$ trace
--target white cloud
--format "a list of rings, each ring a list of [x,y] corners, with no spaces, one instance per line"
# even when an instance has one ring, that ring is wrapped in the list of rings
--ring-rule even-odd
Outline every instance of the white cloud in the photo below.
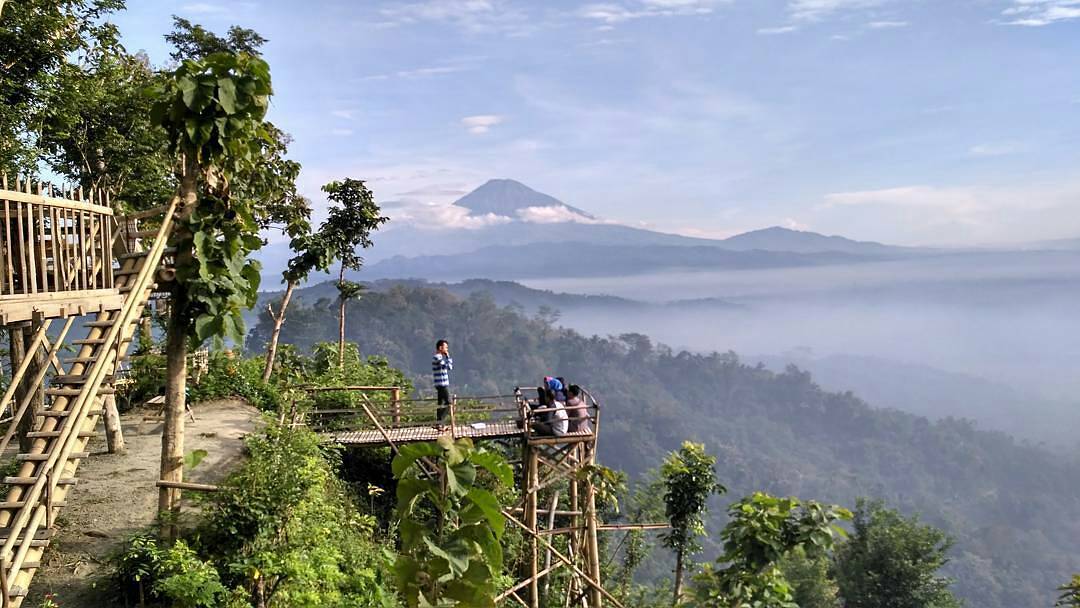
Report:
[[[826,209],[839,206],[888,206],[932,209],[958,216],[970,214],[983,208],[973,189],[961,187],[953,188],[943,188],[920,185],[876,190],[847,192],[827,194],[821,207]]]
[[[432,202],[423,202],[406,199],[385,204],[385,210],[393,223],[404,224],[427,230],[449,230],[458,229],[473,230],[495,225],[503,224],[513,221],[512,218],[491,213],[480,215],[472,215],[469,209],[452,204]]]
[[[207,3],[194,3],[181,6],[181,10],[186,13],[197,14],[211,14],[224,13],[228,11],[228,10],[225,6]]]
[[[812,230],[810,226],[795,219],[796,218],[787,217],[781,222],[782,226],[791,230],[802,231],[807,231]]]
[[[471,134],[480,135],[488,133],[493,126],[500,124],[504,121],[503,117],[498,115],[475,115],[462,118],[461,122]]]
[[[335,110],[330,113],[333,117],[342,119],[347,120],[353,120],[355,117],[355,111],[351,110]]]
[[[1009,18],[1008,24],[1033,27],[1039,27],[1070,20],[1080,19],[1080,0],[1013,0],[1013,6],[1003,11],[1003,15]]]
[[[867,24],[867,27],[871,29],[891,29],[908,27],[910,23],[906,21],[874,21]]]
[[[412,79],[461,72],[470,69],[464,66],[455,65],[453,66],[436,66],[426,67],[409,70],[397,71],[396,75],[401,78]]]
[[[517,9],[513,8],[504,0],[426,0],[418,2],[400,3],[389,2],[378,11],[385,21],[379,23],[379,27],[393,27],[424,22],[441,22],[450,23],[474,33],[480,32],[501,31],[512,35],[527,32],[533,27],[528,22],[527,15]]]
[[[1019,151],[1018,145],[1007,143],[1000,143],[998,144],[984,144],[972,146],[968,151],[971,156],[982,157],[991,157],[1011,155]]]
[[[336,128],[331,130],[331,134],[337,136],[350,136],[354,134],[354,132],[352,129],[342,128]]]
[[[606,223],[605,222],[579,214],[562,205],[555,205],[551,206],[534,206],[516,210],[521,221],[540,224],[568,223],[569,222],[588,224]]]
[[[691,16],[711,14],[719,4],[728,2],[726,0],[632,0],[634,1],[594,3],[587,4],[579,8],[576,12],[578,17],[600,21],[609,25],[636,19],[651,17]]]
[[[875,7],[885,2],[887,0],[791,0],[788,5],[788,9],[793,19],[805,21],[817,21],[834,13],[842,11]]]
[[[764,35],[776,35],[790,33],[797,31],[799,28],[793,25],[789,25],[785,26],[764,28],[757,29],[757,34]]]

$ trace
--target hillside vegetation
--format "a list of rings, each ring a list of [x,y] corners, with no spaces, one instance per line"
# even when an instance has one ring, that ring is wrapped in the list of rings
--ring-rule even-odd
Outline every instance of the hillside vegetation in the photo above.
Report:
[[[701,355],[672,351],[637,333],[614,337],[589,337],[554,325],[551,317],[529,317],[479,294],[463,299],[439,289],[402,286],[350,303],[347,337],[366,353],[379,354],[414,376],[419,387],[429,386],[430,352],[436,337],[449,338],[455,358],[454,390],[460,394],[501,392],[517,384],[532,385],[545,373],[555,372],[589,387],[603,402],[601,456],[606,463],[640,476],[688,438],[705,443],[709,452],[717,455],[719,476],[734,497],[758,490],[850,505],[860,496],[876,497],[944,529],[956,539],[947,571],[959,579],[954,589],[971,605],[983,608],[1019,608],[1051,605],[1058,585],[1080,567],[1080,555],[1073,540],[1080,537],[1080,466],[1046,450],[1019,444],[1005,434],[978,430],[969,422],[947,419],[936,422],[891,410],[876,409],[853,394],[826,392],[808,374],[792,367],[779,374],[744,362],[732,352]],[[281,340],[304,348],[335,337],[331,319],[337,304],[328,300],[291,310]],[[269,325],[264,319],[249,337],[248,347],[256,349],[266,340]],[[717,502],[709,529],[720,529],[722,508]],[[709,558],[718,552],[715,544],[707,547]]]

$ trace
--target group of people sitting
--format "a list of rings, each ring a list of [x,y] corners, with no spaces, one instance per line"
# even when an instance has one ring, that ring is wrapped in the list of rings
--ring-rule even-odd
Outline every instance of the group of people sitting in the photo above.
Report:
[[[536,433],[544,435],[563,436],[569,433],[592,432],[592,426],[583,392],[579,385],[568,385],[563,378],[549,376],[544,378],[544,385],[537,387],[538,398],[533,411],[534,415],[533,429]]]

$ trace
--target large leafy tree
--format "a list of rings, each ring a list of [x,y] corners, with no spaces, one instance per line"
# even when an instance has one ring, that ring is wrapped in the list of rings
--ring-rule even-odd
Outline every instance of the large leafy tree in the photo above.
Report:
[[[62,85],[49,93],[46,106],[40,112],[38,145],[52,169],[86,188],[109,193],[114,207],[130,210],[160,206],[175,189],[174,159],[168,152],[165,131],[151,121],[152,98],[145,93],[158,79],[145,55],[130,55],[113,38],[95,47],[78,63],[65,63],[57,75]]]
[[[124,0],[21,0],[0,5],[0,171],[34,173],[40,158],[36,140],[39,132],[40,115],[55,92],[62,89],[64,67],[70,62],[79,60],[98,46],[116,40],[116,28],[102,18],[124,7]]]
[[[800,549],[811,558],[817,557],[832,548],[836,536],[844,531],[834,524],[837,520],[850,519],[851,513],[845,509],[810,501],[803,502],[795,498],[779,498],[758,491],[728,508],[729,521],[721,535],[724,541],[724,554],[718,559],[716,568],[708,568],[696,578],[695,595],[699,606],[711,608],[797,608],[793,587],[779,566],[784,559]]]
[[[703,520],[707,512],[708,500],[713,494],[727,491],[717,481],[715,469],[716,458],[705,451],[704,445],[685,441],[679,451],[669,454],[661,468],[667,517],[671,525],[671,530],[662,536],[663,544],[675,553],[676,561],[673,604],[678,604],[682,594],[685,559],[702,550],[697,538],[705,533]]]
[[[165,35],[165,40],[175,48],[169,55],[173,61],[180,62],[190,59],[199,59],[219,52],[240,53],[255,56],[261,55],[261,48],[268,40],[253,30],[236,26],[231,26],[225,36],[220,36],[200,25],[174,15],[173,20],[173,31]]]
[[[364,260],[357,252],[357,248],[367,248],[372,245],[371,234],[390,218],[383,217],[372,193],[362,180],[349,178],[324,185],[323,190],[333,204],[329,209],[329,215],[320,228],[320,241],[339,260],[339,276],[336,284],[339,298],[339,365],[344,365],[345,325],[347,303],[361,294],[362,285],[346,279],[346,270],[360,270]]]
[[[919,522],[917,517],[908,518],[876,501],[860,500],[857,504],[852,538],[837,550],[835,558],[835,577],[845,606],[851,608],[952,608],[961,605],[949,589],[951,580],[937,573],[948,561],[947,553],[952,543],[948,536],[936,528]]]

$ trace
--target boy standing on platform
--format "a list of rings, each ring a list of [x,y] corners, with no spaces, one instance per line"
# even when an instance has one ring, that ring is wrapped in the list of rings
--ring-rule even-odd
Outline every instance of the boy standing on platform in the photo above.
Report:
[[[437,420],[441,423],[446,417],[449,411],[450,399],[449,384],[450,386],[449,371],[453,369],[453,361],[449,353],[448,341],[441,339],[436,342],[436,351],[433,357],[432,365],[433,375],[433,383],[436,389],[438,398]]]

